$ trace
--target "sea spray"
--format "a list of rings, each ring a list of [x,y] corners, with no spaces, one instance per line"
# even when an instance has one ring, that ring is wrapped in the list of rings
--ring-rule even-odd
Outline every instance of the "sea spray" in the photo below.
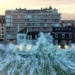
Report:
[[[41,36],[39,37],[37,43],[36,41],[35,45],[32,45],[31,47],[31,45],[27,43],[23,44],[20,45],[22,45],[21,48],[23,45],[23,49],[20,50],[19,47],[20,49],[19,45],[15,45],[11,43],[7,45],[4,45],[0,44],[0,75],[74,75],[75,73],[75,51],[72,47],[72,46],[67,49],[62,49],[58,48],[58,46],[57,45],[53,45],[52,40],[53,42],[53,39],[51,35],[49,34],[45,34],[45,35],[42,33],[40,33]],[[29,47],[31,48],[28,48]]]

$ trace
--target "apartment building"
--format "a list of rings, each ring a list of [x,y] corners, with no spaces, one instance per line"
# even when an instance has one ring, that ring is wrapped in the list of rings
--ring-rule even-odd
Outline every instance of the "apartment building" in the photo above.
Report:
[[[73,35],[74,30],[75,28],[69,27],[53,27],[52,35],[54,39],[54,44],[58,44],[56,45],[61,44],[62,45],[69,44],[69,46],[72,42],[73,44],[73,38],[75,38]]]
[[[5,16],[4,15],[0,15],[0,43],[4,43],[5,41],[5,34],[6,30],[4,29],[6,28],[5,25]]]
[[[35,9],[37,10],[33,9],[29,10],[25,8],[26,9],[20,9],[22,8],[17,9],[16,7],[16,10],[7,10],[5,11],[6,23],[6,39],[9,40],[13,40],[11,41],[16,40],[17,36],[16,38],[17,32],[18,32],[24,28],[24,27],[28,26],[27,32],[32,31],[33,31],[34,27],[35,27],[35,28],[34,32],[35,31],[37,27],[47,27],[60,26],[60,17],[61,19],[60,15],[61,15],[55,7],[54,10],[51,6],[48,8],[46,8],[42,9],[44,8],[39,9]],[[51,31],[52,31],[52,28],[48,29]],[[37,29],[39,32],[41,29],[40,30]]]

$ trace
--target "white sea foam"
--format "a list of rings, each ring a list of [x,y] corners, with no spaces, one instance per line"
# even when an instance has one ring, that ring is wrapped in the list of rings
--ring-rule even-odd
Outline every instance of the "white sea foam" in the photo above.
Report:
[[[32,46],[25,43],[26,44],[20,44],[22,45],[21,48],[22,46],[24,47],[20,49],[23,49],[21,50],[20,51],[18,46],[20,45],[15,45],[11,43],[7,45],[4,45],[0,44],[0,75],[58,75],[58,73],[62,75],[63,72],[64,75],[68,75],[74,73],[75,73],[75,52],[74,48],[70,47],[67,49],[59,49],[58,46],[53,45],[52,40],[53,40],[52,36],[48,35],[50,34],[45,34],[45,35],[42,33],[39,34],[41,35],[39,39],[38,37],[38,40],[35,45],[32,45]],[[27,48],[27,44],[28,46],[30,48]]]

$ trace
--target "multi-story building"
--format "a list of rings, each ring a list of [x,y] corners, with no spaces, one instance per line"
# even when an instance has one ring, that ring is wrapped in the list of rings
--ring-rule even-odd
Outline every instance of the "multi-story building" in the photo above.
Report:
[[[16,10],[6,10],[5,14],[6,18],[6,35],[7,33],[6,38],[8,40],[16,40],[16,36],[18,31],[22,29],[26,26],[28,26],[27,32],[32,31],[34,30],[31,30],[35,27],[36,27],[34,31],[35,31],[37,27],[48,27],[51,29],[47,29],[51,31],[52,29],[49,27],[56,26],[60,26],[60,15],[62,14],[58,13],[58,10],[56,8],[52,9],[52,7],[48,7],[50,8],[46,8],[44,9],[42,8],[38,10],[27,10],[26,8],[24,9],[20,9],[22,8],[18,9],[16,7]]]
[[[0,15],[0,43],[4,43],[5,41],[5,34],[6,30],[5,23],[5,16],[4,15]]]
[[[54,44],[58,44],[57,45],[59,44],[62,45],[69,44],[73,43],[73,28],[71,27],[53,27],[52,35],[54,39]]]

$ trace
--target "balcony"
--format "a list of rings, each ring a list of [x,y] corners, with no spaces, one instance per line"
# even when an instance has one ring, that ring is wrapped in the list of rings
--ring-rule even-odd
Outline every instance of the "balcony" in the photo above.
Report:
[[[52,27],[30,27],[32,28],[28,28],[28,31],[52,31]]]

